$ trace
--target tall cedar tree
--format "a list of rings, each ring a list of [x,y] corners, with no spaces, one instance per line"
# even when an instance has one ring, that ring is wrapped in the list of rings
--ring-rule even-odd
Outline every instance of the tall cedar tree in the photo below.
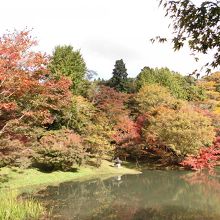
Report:
[[[83,92],[82,90],[84,86],[83,85],[85,81],[85,75],[87,70],[85,62],[79,50],[74,50],[72,46],[68,45],[69,46],[65,45],[63,46],[59,46],[55,47],[49,66],[50,70],[54,75],[59,76],[67,76],[71,78],[72,82],[72,92],[75,94],[80,94]]]
[[[126,91],[127,75],[127,70],[124,63],[123,59],[119,60],[116,60],[115,65],[113,71],[113,77],[110,79],[109,86],[120,92],[124,92]]]

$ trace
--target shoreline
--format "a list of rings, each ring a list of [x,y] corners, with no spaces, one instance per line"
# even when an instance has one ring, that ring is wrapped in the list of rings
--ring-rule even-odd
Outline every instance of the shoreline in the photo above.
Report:
[[[49,173],[42,172],[32,168],[32,169],[10,168],[5,167],[0,169],[0,175],[4,178],[2,182],[0,182],[0,190],[17,190],[21,192],[21,193],[26,192],[32,192],[46,187],[50,185],[58,185],[61,183],[71,181],[85,181],[91,179],[99,178],[106,179],[115,176],[120,175],[133,174],[133,175],[142,173],[138,170],[133,168],[126,168],[126,164],[120,168],[113,167],[112,163],[105,160],[103,160],[102,165],[98,168],[92,166],[88,166],[80,167],[77,172],[68,172],[56,171]]]

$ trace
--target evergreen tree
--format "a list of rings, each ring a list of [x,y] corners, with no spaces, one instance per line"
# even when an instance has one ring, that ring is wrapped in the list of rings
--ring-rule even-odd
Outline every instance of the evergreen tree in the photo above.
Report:
[[[84,93],[83,88],[84,88],[86,71],[87,71],[86,65],[84,60],[79,50],[74,50],[72,46],[68,45],[69,46],[65,45],[63,46],[59,46],[55,47],[55,49],[53,53],[49,67],[51,71],[54,75],[59,76],[64,75],[70,77],[72,81],[72,92],[75,94],[80,94]]]
[[[121,60],[116,60],[115,65],[113,71],[113,75],[111,79],[109,81],[109,86],[117,90],[117,91],[124,92],[126,91],[127,77],[127,70],[124,63],[123,59],[119,59]]]

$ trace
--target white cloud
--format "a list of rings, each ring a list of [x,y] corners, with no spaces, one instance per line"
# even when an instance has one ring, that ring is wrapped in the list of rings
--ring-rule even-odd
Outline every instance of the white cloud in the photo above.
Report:
[[[86,61],[88,68],[97,71],[102,78],[109,78],[113,69],[115,60],[123,58],[127,66],[128,72],[131,76],[136,76],[144,66],[148,66],[157,67],[166,66],[174,70],[184,73],[188,73],[194,70],[197,65],[192,59],[186,49],[178,53],[174,53],[170,45],[160,45],[156,44],[152,45],[148,40],[157,35],[169,35],[168,22],[164,17],[164,12],[158,8],[158,0],[61,0],[9,0],[0,2],[2,10],[0,16],[1,23],[0,32],[2,35],[6,29],[22,29],[25,27],[34,28],[33,35],[39,39],[39,48],[43,51],[51,53],[54,47],[59,44],[71,44],[75,49],[80,49]]]

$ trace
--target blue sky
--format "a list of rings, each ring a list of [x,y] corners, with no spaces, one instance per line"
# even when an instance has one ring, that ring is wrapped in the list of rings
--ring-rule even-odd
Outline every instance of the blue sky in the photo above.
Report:
[[[187,47],[180,52],[173,52],[172,47],[169,43],[165,44],[151,44],[150,39],[158,35],[171,37],[168,27],[169,21],[164,18],[164,12],[162,8],[158,8],[158,0],[36,0],[8,0],[0,2],[2,10],[0,16],[1,23],[0,28],[0,33],[3,34],[7,29],[11,30],[16,29],[20,30],[26,27],[33,28],[32,35],[38,39],[39,45],[37,49],[51,54],[56,45],[70,44],[76,49],[80,49],[87,64],[88,69],[91,69],[97,72],[101,78],[110,78],[114,64],[116,59],[122,59],[125,61],[129,76],[133,77],[137,75],[144,66],[157,67],[166,67],[186,75],[202,64],[196,63],[191,56]]]

